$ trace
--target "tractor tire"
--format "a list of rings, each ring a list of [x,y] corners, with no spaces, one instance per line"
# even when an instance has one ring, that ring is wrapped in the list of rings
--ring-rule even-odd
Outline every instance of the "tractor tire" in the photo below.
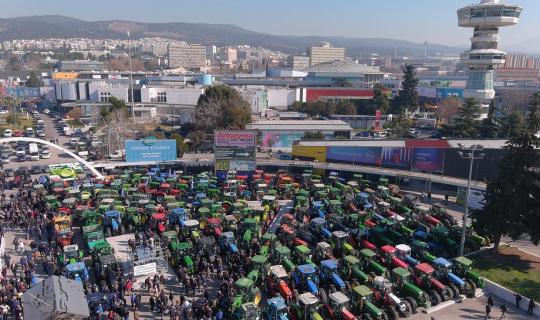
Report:
[[[112,228],[108,227],[106,229],[106,237],[111,237],[112,234],[111,229]]]
[[[335,285],[330,285],[329,288],[329,293],[333,293],[337,291],[337,289]]]
[[[328,297],[326,291],[322,288],[320,288],[319,291],[320,301],[321,299],[322,304],[327,304],[328,302]]]
[[[435,306],[441,303],[441,298],[438,292],[434,290],[430,290],[429,293],[429,297],[431,302],[431,306]]]
[[[466,280],[466,285],[468,288],[467,293],[467,297],[469,298],[473,298],[475,294],[476,288],[477,288],[476,284],[473,280],[469,279]]]
[[[403,304],[404,302],[405,307],[405,311],[401,312],[399,312],[400,317],[405,318],[409,317],[412,312],[412,307],[409,301],[402,299]]]
[[[361,320],[373,320],[373,318],[370,314],[366,313],[361,316]]]
[[[131,233],[133,229],[132,225],[130,222],[127,226],[126,231],[127,229],[127,233]]]
[[[119,229],[120,235],[125,234],[125,230],[123,225],[121,223]]]
[[[455,299],[459,298],[460,292],[459,288],[454,283],[450,283],[448,287],[451,292],[452,290],[453,294],[453,299]]]
[[[438,293],[441,298],[441,302],[447,301],[450,300],[450,294],[453,294],[451,293],[449,294],[447,289],[447,292],[443,293],[438,292]]]
[[[416,313],[418,307],[418,303],[417,302],[413,297],[408,296],[403,299],[406,301],[410,304],[411,309],[411,313]]]
[[[352,280],[353,288],[360,285],[359,281],[356,279],[354,279]]]
[[[388,306],[384,309],[384,313],[387,315],[388,319],[389,320],[394,320],[398,319],[398,313],[394,307],[392,306]]]
[[[446,286],[446,290],[445,297],[448,299],[445,299],[445,301],[454,299],[455,295],[455,292],[454,292],[452,287],[450,286],[452,285],[450,282],[450,284]]]

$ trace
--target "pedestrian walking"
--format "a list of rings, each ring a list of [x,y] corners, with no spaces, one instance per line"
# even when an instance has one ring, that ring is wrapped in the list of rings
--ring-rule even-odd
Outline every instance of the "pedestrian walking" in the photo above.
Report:
[[[494,304],[493,300],[493,296],[491,294],[488,298],[488,302],[487,300],[488,305],[492,308]]]
[[[518,292],[515,296],[516,306],[519,310],[520,306],[520,303],[522,299],[521,295]]]
[[[486,313],[485,318],[486,319],[490,319],[490,314],[492,309],[491,308],[488,303],[485,308]]]
[[[428,198],[428,202],[431,203],[431,200],[432,196],[431,192],[428,192],[427,196]]]
[[[149,301],[150,305],[150,308],[152,313],[154,312],[155,302],[154,298],[155,297],[151,296]]]
[[[445,194],[445,208],[447,208],[449,200],[449,195],[447,194]]]
[[[502,306],[501,304],[501,309],[502,313],[500,318],[498,319],[503,319],[505,316],[505,314],[507,310],[507,308],[505,304],[503,304]]]
[[[529,302],[527,313],[528,314],[533,315],[533,311],[535,306],[535,302],[532,297]]]

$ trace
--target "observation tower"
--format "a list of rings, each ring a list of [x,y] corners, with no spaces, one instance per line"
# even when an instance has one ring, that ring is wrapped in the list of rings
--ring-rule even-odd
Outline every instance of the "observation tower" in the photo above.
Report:
[[[461,62],[469,66],[469,71],[467,83],[464,93],[464,98],[476,98],[482,106],[481,113],[482,119],[487,116],[490,101],[494,98],[495,94],[493,87],[493,82],[494,66],[504,64],[506,53],[498,48],[499,37],[498,33],[500,27],[505,27],[514,25],[518,23],[522,9],[519,5],[505,4],[500,2],[500,0],[481,0],[480,4],[475,4],[467,6],[458,10],[458,25],[461,27],[474,28],[473,36],[471,39],[471,49],[461,54]]]

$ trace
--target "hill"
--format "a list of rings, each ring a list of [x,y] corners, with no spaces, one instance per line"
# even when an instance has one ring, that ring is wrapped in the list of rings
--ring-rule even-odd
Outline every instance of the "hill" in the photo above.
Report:
[[[327,41],[338,47],[346,47],[348,56],[355,56],[363,53],[378,52],[382,54],[393,55],[396,48],[399,55],[424,55],[425,45],[401,40],[381,38],[358,38],[336,37],[302,36],[280,36],[250,31],[234,25],[218,24],[172,22],[174,23],[147,23],[117,20],[107,21],[86,21],[68,17],[54,15],[52,16],[35,16],[0,19],[0,41],[17,39],[68,38],[77,37],[99,39],[122,39],[126,37],[126,31],[129,30],[134,38],[151,37],[164,37],[208,45],[212,44],[220,46],[227,45],[247,44],[253,46],[261,46],[289,53],[302,53],[309,47],[321,41]],[[458,53],[463,49],[433,44],[427,44],[429,54],[440,53]]]

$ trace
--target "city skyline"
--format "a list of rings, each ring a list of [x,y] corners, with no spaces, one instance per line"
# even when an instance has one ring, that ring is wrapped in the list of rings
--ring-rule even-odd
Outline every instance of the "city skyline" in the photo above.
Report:
[[[466,46],[470,35],[467,31],[457,27],[456,9],[478,1],[465,0],[445,1],[416,0],[407,2],[403,1],[382,1],[368,0],[362,1],[342,0],[339,7],[334,6],[328,11],[329,2],[320,0],[300,0],[290,3],[283,0],[274,0],[272,7],[262,3],[255,3],[245,0],[235,0],[236,6],[225,6],[221,0],[207,0],[202,7],[200,1],[188,0],[177,3],[167,1],[149,2],[120,0],[112,1],[97,0],[90,2],[77,2],[66,0],[51,0],[45,8],[40,0],[23,0],[12,6],[4,6],[0,18],[37,15],[59,14],[90,21],[109,20],[127,20],[145,22],[180,22],[233,24],[248,30],[278,35],[286,35],[339,36],[355,38],[390,38],[418,42],[427,42],[455,46]],[[533,38],[540,36],[540,1],[530,0],[516,0],[509,2],[524,6],[521,24],[501,31],[501,46],[527,50],[529,45],[532,51],[537,51],[534,43],[527,43]],[[126,8],[128,2],[131,7]],[[424,19],[417,19],[418,15]]]

